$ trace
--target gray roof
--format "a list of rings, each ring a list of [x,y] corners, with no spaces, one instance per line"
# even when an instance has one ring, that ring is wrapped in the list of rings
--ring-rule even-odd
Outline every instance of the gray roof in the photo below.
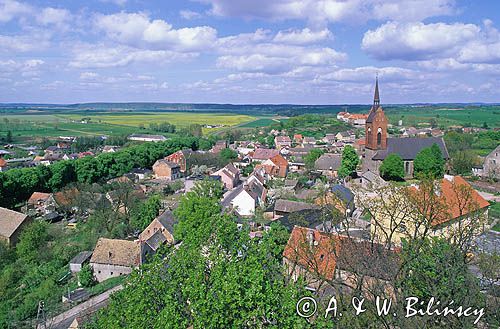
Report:
[[[227,194],[226,195],[222,201],[221,205],[225,208],[229,207],[231,206],[231,202],[243,189],[243,183],[232,190]]]
[[[174,216],[172,211],[168,210],[165,210],[161,215],[156,218],[172,235],[174,226],[177,222],[176,218]]]
[[[159,230],[158,230],[148,239],[144,242],[154,251],[155,251],[167,240],[163,233]]]
[[[329,153],[321,155],[316,161],[315,164],[315,169],[320,170],[335,170],[339,168],[341,164],[342,156],[339,154],[327,154]]]
[[[92,251],[83,251],[78,254],[72,259],[71,258],[70,264],[82,264],[89,260],[92,255]]]
[[[416,156],[421,150],[425,148],[430,147],[434,144],[437,144],[440,148],[444,158],[448,160],[449,155],[445,144],[443,138],[439,137],[429,137],[425,138],[387,138],[387,150],[379,150],[372,159],[375,160],[381,160],[385,159],[388,154],[395,153],[400,155],[403,160],[414,160]]]
[[[303,202],[278,199],[275,204],[274,210],[276,211],[288,213],[296,212],[301,210],[308,209],[315,209],[319,207],[315,205],[310,203]]]
[[[372,123],[376,114],[377,109],[381,106],[377,106],[375,109],[375,106],[371,106],[373,107],[371,108],[368,116],[366,120],[366,123]]]

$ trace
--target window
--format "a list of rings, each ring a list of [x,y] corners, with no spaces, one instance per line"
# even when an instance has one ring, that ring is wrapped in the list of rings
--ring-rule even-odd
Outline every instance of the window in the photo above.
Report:
[[[99,269],[98,273],[100,274],[101,272]]]
[[[110,272],[110,275],[113,275],[113,272]]]
[[[377,146],[380,146],[381,145],[381,141],[382,135],[381,137],[381,132],[378,132],[377,135]]]
[[[405,162],[405,173],[408,174],[409,174],[410,170],[410,164],[407,160],[407,162]]]

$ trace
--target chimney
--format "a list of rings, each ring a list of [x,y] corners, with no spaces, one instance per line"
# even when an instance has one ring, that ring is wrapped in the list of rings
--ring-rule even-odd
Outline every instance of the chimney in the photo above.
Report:
[[[314,235],[314,231],[312,230],[308,230],[306,238],[307,238],[307,241],[311,249],[315,244]]]

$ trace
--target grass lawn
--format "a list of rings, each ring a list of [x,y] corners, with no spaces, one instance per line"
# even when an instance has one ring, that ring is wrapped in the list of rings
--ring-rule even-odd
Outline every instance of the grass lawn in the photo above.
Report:
[[[493,231],[500,232],[500,223],[497,223],[492,229]]]

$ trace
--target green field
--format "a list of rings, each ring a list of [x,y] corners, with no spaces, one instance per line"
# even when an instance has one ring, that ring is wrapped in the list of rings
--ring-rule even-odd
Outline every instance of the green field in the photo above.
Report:
[[[169,122],[178,128],[182,128],[192,124],[224,125],[222,128],[203,128],[204,133],[210,133],[249,122],[255,121],[255,117],[246,115],[217,113],[218,114],[185,112],[170,113],[162,112],[148,112],[146,113],[96,113],[88,115],[84,114],[38,114],[2,115],[0,122],[0,136],[5,136],[10,130],[15,143],[44,137],[107,135],[110,136],[131,134],[140,132],[145,133],[154,133],[148,129],[149,123]],[[83,118],[91,119],[85,123],[81,122]]]
[[[254,121],[243,124],[242,124],[238,127],[247,128],[253,128],[266,127],[278,122],[281,120],[266,118],[261,118]]]
[[[403,125],[408,126],[416,126],[428,123],[434,118],[438,126],[448,127],[456,125],[481,127],[485,122],[490,127],[498,127],[500,124],[500,106],[482,106],[480,107],[450,108],[407,107],[387,108],[385,113],[389,116],[390,123],[397,124],[399,120],[403,120]]]
[[[171,112],[166,113],[152,112],[137,112],[135,113],[98,114],[86,115],[79,115],[75,114],[63,115],[58,115],[58,117],[70,120],[80,120],[83,118],[90,118],[92,122],[97,122],[138,127],[142,125],[147,127],[149,123],[153,123],[168,122],[180,128],[185,127],[191,124],[203,124],[231,126],[237,125],[255,120],[255,117],[240,114],[208,113],[178,112],[173,113]]]

